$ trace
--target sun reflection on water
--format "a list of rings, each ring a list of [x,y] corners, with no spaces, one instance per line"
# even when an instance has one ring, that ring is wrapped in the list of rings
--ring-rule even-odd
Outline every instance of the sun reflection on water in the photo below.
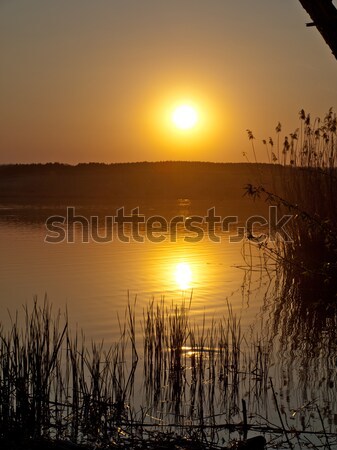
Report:
[[[178,286],[181,290],[186,290],[191,288],[192,286],[192,282],[193,274],[191,268],[189,264],[185,262],[182,262],[177,264],[175,270],[175,280]]]

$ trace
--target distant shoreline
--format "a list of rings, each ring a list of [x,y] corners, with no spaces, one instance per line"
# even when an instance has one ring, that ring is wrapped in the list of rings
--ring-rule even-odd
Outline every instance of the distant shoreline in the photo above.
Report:
[[[161,211],[180,208],[185,205],[181,200],[187,199],[190,206],[187,210],[198,212],[202,208],[218,207],[226,214],[237,214],[243,208],[248,215],[265,211],[266,205],[262,202],[255,202],[245,196],[245,187],[248,183],[270,185],[280,172],[280,166],[266,164],[244,163],[219,163],[172,161],[163,162],[115,163],[111,164],[99,163],[81,163],[74,166],[60,163],[0,165],[0,215],[21,214],[41,214],[45,215],[70,205],[84,210],[105,210],[130,205],[130,207],[143,206],[150,214],[151,208]]]

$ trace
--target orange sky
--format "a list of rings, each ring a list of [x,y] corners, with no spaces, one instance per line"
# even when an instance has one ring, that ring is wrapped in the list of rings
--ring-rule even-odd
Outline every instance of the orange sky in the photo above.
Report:
[[[298,111],[302,108],[314,115],[323,115],[331,106],[337,109],[337,62],[316,29],[304,27],[310,19],[297,0],[272,1],[268,0],[172,0],[168,1],[148,0],[0,0],[0,47],[1,61],[0,84],[0,163],[56,161],[70,163],[93,161],[107,162],[173,160],[244,161],[242,151],[251,152],[245,129],[250,128],[260,140],[274,134],[275,125],[281,121],[285,133],[292,132],[298,125]],[[200,112],[199,125],[185,134],[173,129],[167,118],[173,106],[181,101],[190,101],[197,105]]]

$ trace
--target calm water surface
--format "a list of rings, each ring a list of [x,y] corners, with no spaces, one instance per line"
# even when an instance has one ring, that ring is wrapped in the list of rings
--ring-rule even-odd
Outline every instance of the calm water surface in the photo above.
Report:
[[[263,298],[252,291],[249,300],[245,278],[246,272],[242,268],[245,264],[242,254],[243,247],[241,243],[229,243],[228,234],[221,235],[221,243],[212,242],[206,237],[199,243],[186,243],[183,235],[179,235],[176,242],[170,242],[169,235],[163,243],[154,243],[147,240],[143,243],[134,242],[124,243],[117,240],[104,244],[92,242],[82,244],[78,234],[74,243],[49,244],[44,241],[47,232],[43,224],[29,224],[16,221],[0,223],[0,269],[1,311],[2,319],[6,323],[7,309],[13,312],[24,304],[31,304],[35,295],[42,301],[46,294],[55,309],[68,309],[70,320],[84,330],[87,337],[113,342],[118,338],[117,314],[122,318],[129,298],[132,303],[137,296],[137,308],[140,313],[152,299],[159,300],[164,297],[167,302],[181,303],[182,299],[192,297],[191,315],[197,320],[201,320],[204,314],[208,320],[227,314],[229,303],[237,316],[241,318],[242,326],[247,329],[255,323],[260,314]]]
[[[213,318],[228,317],[228,305],[240,320],[242,329],[248,339],[257,334],[269,337],[274,333],[274,342],[270,350],[270,363],[268,376],[273,378],[278,400],[288,428],[293,425],[300,430],[305,419],[307,429],[321,430],[322,424],[315,405],[319,404],[326,429],[330,433],[337,432],[337,403],[336,399],[337,365],[335,354],[335,343],[331,341],[332,318],[324,315],[319,327],[312,328],[309,316],[296,316],[296,302],[290,305],[288,310],[282,310],[282,299],[275,296],[276,279],[272,271],[259,270],[260,259],[256,252],[242,243],[229,243],[228,234],[221,235],[221,243],[213,243],[206,237],[199,243],[189,243],[184,240],[184,234],[179,234],[177,242],[170,242],[168,237],[163,243],[143,242],[122,243],[117,240],[104,244],[92,242],[84,244],[76,234],[75,243],[48,244],[44,242],[46,231],[43,223],[31,223],[7,218],[0,222],[0,283],[1,301],[0,305],[1,321],[5,327],[10,325],[8,310],[12,315],[25,304],[31,305],[35,296],[42,301],[46,294],[55,310],[68,311],[71,326],[83,330],[87,338],[112,343],[117,342],[120,336],[118,318],[123,319],[128,300],[132,303],[136,299],[137,326],[139,330],[143,311],[152,299],[160,301],[163,297],[168,304],[180,304],[192,295],[191,318],[201,324],[205,315],[206,325],[210,325]],[[261,414],[273,423],[279,423],[279,417],[273,403],[270,389],[265,393],[263,407],[260,400],[248,405],[255,414]],[[248,270],[247,261],[252,256],[254,264],[252,270]],[[296,342],[296,348],[282,344],[288,337],[290,344]],[[277,340],[281,330],[279,323],[285,331],[281,338],[281,343]]]

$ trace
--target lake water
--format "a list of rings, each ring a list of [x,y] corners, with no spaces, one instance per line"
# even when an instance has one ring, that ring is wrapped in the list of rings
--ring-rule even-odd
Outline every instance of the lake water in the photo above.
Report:
[[[9,312],[13,316],[16,310],[22,310],[22,305],[32,305],[36,296],[42,304],[45,294],[55,310],[68,311],[71,327],[83,330],[87,338],[112,344],[120,339],[119,318],[122,322],[128,301],[133,304],[136,298],[136,325],[138,332],[142,333],[140,322],[144,311],[152,300],[157,301],[164,299],[167,304],[180,305],[192,297],[190,318],[198,324],[205,322],[206,328],[212,326],[212,320],[229,316],[229,307],[240,321],[242,330],[246,337],[245,346],[258,335],[272,342],[268,355],[270,366],[268,374],[273,380],[284,419],[289,427],[303,428],[303,416],[307,422],[304,428],[308,430],[323,428],[314,405],[319,405],[326,429],[329,433],[337,432],[337,405],[336,398],[337,364],[328,324],[332,317],[326,317],[320,329],[308,329],[305,334],[300,325],[293,323],[292,306],[286,311],[281,310],[282,300],[276,296],[278,280],[272,264],[269,269],[261,268],[262,256],[256,247],[245,240],[237,243],[229,242],[230,233],[217,232],[221,242],[213,242],[206,233],[201,242],[186,242],[186,233],[180,230],[174,243],[167,232],[164,242],[154,243],[147,239],[142,243],[134,241],[124,243],[117,239],[107,243],[81,242],[80,227],[75,233],[74,243],[62,242],[57,244],[45,243],[47,231],[44,223],[38,220],[22,220],[17,216],[7,214],[0,220],[0,284],[1,300],[0,305],[1,321],[5,328],[10,326]],[[273,404],[273,396],[270,389],[265,394],[265,403],[256,402],[258,406],[254,413],[259,411],[273,423],[279,423],[279,416]],[[278,336],[282,335],[281,323],[292,342],[298,341],[295,349],[279,342]],[[302,322],[306,323],[307,318],[303,317]],[[313,339],[318,343],[312,346]]]
[[[242,253],[243,243],[230,243],[228,233],[219,233],[220,243],[212,242],[207,236],[198,243],[185,242],[185,235],[178,233],[177,242],[171,242],[168,235],[163,243],[153,243],[146,239],[144,243],[135,242],[123,243],[117,239],[105,244],[93,242],[82,243],[78,232],[74,243],[63,242],[58,244],[45,243],[47,231],[43,223],[34,224],[7,220],[0,224],[0,286],[2,298],[0,306],[2,319],[6,321],[7,309],[13,312],[24,304],[32,304],[35,295],[42,302],[46,294],[55,310],[67,308],[71,322],[76,322],[88,337],[111,343],[118,339],[117,314],[122,318],[129,299],[132,303],[137,296],[137,309],[140,313],[152,299],[159,300],[164,297],[167,302],[179,302],[192,295],[192,316],[199,320],[205,315],[207,319],[227,314],[227,301],[237,316],[241,318],[242,325],[246,330],[255,323],[260,314],[264,298],[251,291],[248,299],[246,265]]]

